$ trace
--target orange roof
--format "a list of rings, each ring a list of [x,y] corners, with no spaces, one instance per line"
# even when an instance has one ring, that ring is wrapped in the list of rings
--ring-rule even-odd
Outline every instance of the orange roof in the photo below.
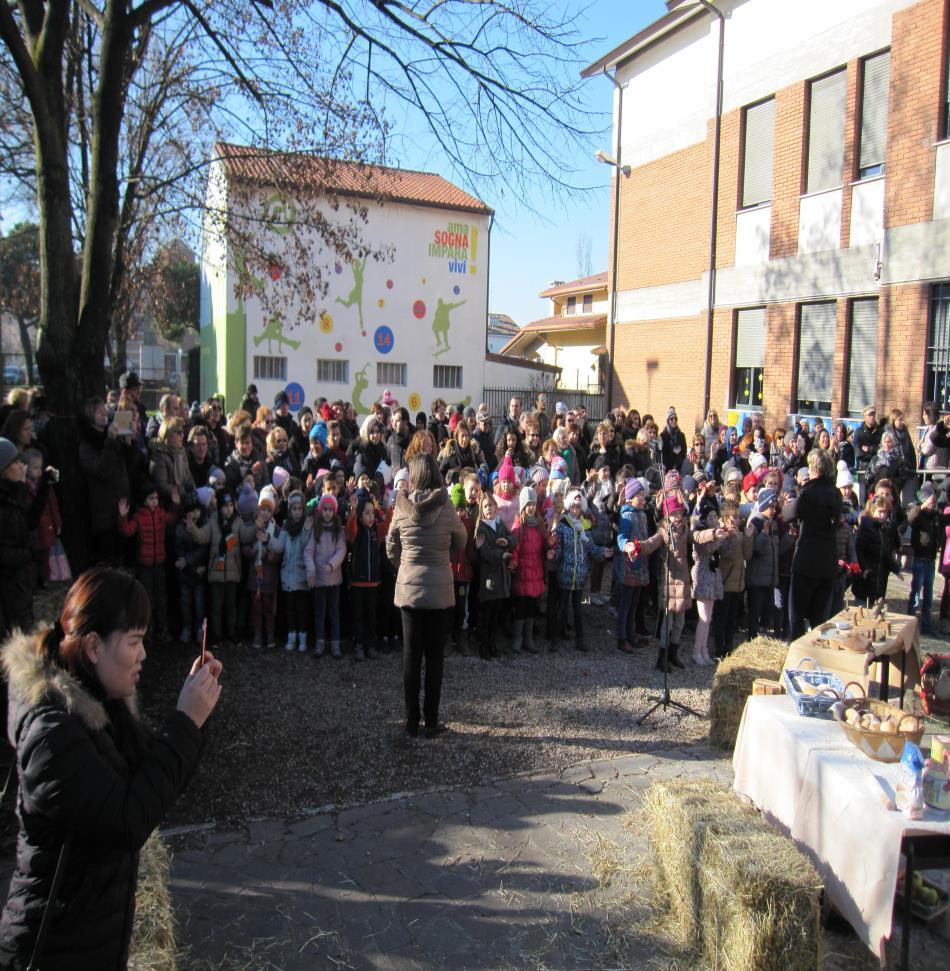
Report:
[[[550,297],[573,292],[586,291],[607,287],[608,275],[605,271],[600,273],[568,282],[558,284],[540,292],[539,297]]]
[[[277,187],[314,188],[343,195],[380,199],[425,206],[487,214],[494,211],[482,202],[436,174],[327,158],[300,152],[288,153],[218,142],[214,152],[222,161],[229,177],[236,180]]]
[[[559,316],[551,317],[536,321],[524,326],[498,352],[503,354],[514,347],[521,338],[535,334],[553,332],[562,332],[574,330],[594,330],[606,325],[607,315],[602,313],[598,314]]]

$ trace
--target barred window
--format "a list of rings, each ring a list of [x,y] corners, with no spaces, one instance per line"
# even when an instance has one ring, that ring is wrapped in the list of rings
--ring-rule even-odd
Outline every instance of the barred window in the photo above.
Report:
[[[255,355],[253,361],[253,372],[255,380],[272,380],[287,381],[287,361],[286,357],[264,356]]]
[[[395,386],[404,387],[408,384],[407,375],[407,364],[403,363],[396,363],[395,362],[377,362],[376,369],[376,383],[380,386]]]
[[[325,383],[348,384],[348,361],[336,359],[317,359],[317,381],[320,383]]]
[[[931,300],[930,337],[927,352],[927,383],[924,397],[935,402],[937,409],[942,412],[950,411],[950,282],[933,286]]]
[[[462,367],[450,365],[435,365],[433,369],[433,386],[437,388],[462,389]]]

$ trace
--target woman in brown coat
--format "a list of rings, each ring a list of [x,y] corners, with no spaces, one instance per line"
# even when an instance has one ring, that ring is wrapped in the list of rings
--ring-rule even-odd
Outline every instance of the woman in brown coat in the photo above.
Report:
[[[419,453],[408,460],[409,494],[399,493],[386,542],[388,558],[396,570],[395,605],[401,610],[403,629],[403,676],[407,719],[405,728],[411,737],[417,735],[420,721],[419,694],[423,657],[425,661],[424,729],[426,737],[432,738],[445,729],[438,723],[448,611],[455,603],[454,579],[449,555],[465,550],[468,534],[449,501],[435,459],[431,454]]]

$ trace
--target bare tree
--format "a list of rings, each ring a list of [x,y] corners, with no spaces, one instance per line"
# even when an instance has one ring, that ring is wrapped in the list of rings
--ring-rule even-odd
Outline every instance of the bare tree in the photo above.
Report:
[[[579,234],[577,238],[576,245],[577,273],[579,278],[590,276],[592,272],[592,243],[589,234]]]
[[[403,133],[409,139],[426,133],[440,147],[456,179],[474,191],[523,196],[526,185],[548,177],[554,185],[571,182],[570,152],[592,127],[577,98],[577,43],[570,12],[562,18],[539,0],[371,0],[362,4],[315,0],[21,0],[0,3],[0,171],[24,193],[33,187],[39,224],[40,288],[38,364],[53,412],[65,423],[50,422],[53,449],[68,454],[76,440],[67,417],[78,413],[83,398],[104,389],[104,360],[110,334],[117,344],[142,284],[138,272],[173,223],[198,233],[211,145],[227,133],[252,146],[289,150],[325,158],[385,163],[394,152],[390,115],[416,119]],[[336,252],[360,255],[358,203],[341,225],[312,212],[312,227]],[[267,260],[267,253],[250,254],[241,285],[251,286]],[[70,457],[58,456],[65,473]]]

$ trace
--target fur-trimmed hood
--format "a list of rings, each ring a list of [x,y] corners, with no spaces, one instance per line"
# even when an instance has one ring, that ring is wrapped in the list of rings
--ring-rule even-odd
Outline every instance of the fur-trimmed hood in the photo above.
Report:
[[[434,525],[440,514],[443,506],[447,505],[448,499],[447,491],[443,487],[430,490],[424,490],[407,495],[401,492],[397,494],[396,509],[404,514],[414,523],[428,528]]]
[[[53,702],[61,702],[69,713],[78,716],[91,731],[103,730],[110,720],[104,706],[79,680],[60,667],[40,657],[35,650],[38,633],[28,634],[18,632],[11,636],[0,650],[0,659],[9,687],[11,699],[11,717],[22,718],[26,712],[20,709],[24,704],[27,711],[37,706],[44,698]],[[134,715],[136,708],[134,699],[128,699],[127,704]]]

